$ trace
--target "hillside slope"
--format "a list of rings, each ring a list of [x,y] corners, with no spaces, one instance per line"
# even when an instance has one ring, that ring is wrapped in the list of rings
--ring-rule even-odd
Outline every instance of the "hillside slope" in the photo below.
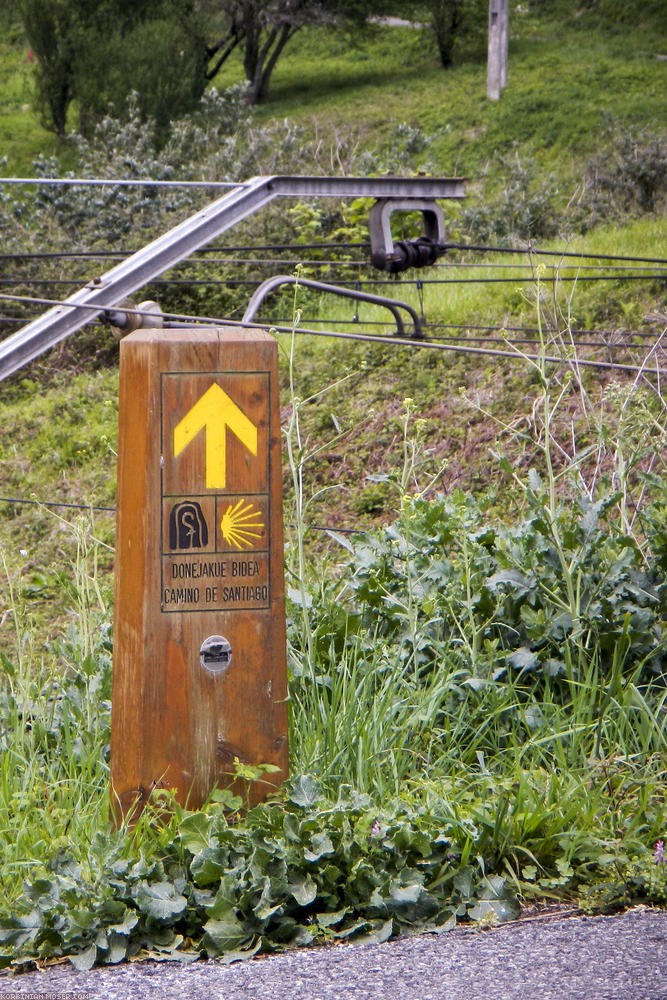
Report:
[[[667,70],[662,36],[644,23],[592,32],[579,24],[515,14],[512,24],[509,85],[498,104],[486,101],[483,57],[473,52],[447,74],[439,66],[427,35],[411,28],[378,26],[368,39],[351,40],[312,29],[300,33],[276,71],[269,102],[255,113],[255,126],[269,137],[256,145],[255,169],[275,169],[287,158],[305,172],[332,173],[361,168],[367,155],[373,168],[469,175],[469,200],[461,210],[446,206],[450,233],[456,239],[509,240],[520,227],[533,226],[540,245],[601,254],[663,257],[666,233],[659,182],[654,210],[633,221],[643,166],[657,164],[663,147],[650,145],[663,128]],[[542,373],[519,353],[536,354],[537,325],[545,325],[545,353],[567,349],[571,329],[595,330],[593,353],[582,341],[578,356],[635,364],[665,327],[665,279],[630,280],[595,259],[573,262],[556,258],[540,273],[537,258],[456,254],[446,257],[444,268],[406,276],[411,283],[377,287],[412,303],[431,324],[456,324],[456,329],[430,330],[431,337],[465,337],[465,342],[441,340],[439,345],[499,351],[497,356],[297,337],[295,380],[299,417],[305,446],[309,515],[313,524],[352,528],[391,518],[400,499],[391,481],[417,439],[424,468],[409,484],[417,492],[434,475],[433,489],[485,492],[490,511],[506,511],[511,478],[491,455],[504,451],[520,474],[542,461],[535,411],[543,390]],[[113,506],[116,376],[109,333],[98,328],[72,340],[72,351],[56,351],[0,388],[0,418],[15,430],[0,444],[0,493],[4,498]],[[613,474],[613,450],[605,446],[638,377],[632,371],[575,369],[555,371],[555,397],[564,389],[556,427],[564,468],[581,447],[592,447],[586,474],[590,483]],[[63,539],[76,546],[77,535],[45,508],[1,502],[0,526],[10,574],[16,574],[38,615],[63,592]],[[16,33],[3,39],[5,75],[0,92],[0,130],[12,128],[3,173],[26,171],[28,156],[53,149],[30,107],[24,47]],[[276,213],[265,227],[272,239],[282,222],[301,243],[326,241],[337,224],[344,238],[365,239],[366,204],[339,210],[312,203]],[[324,327],[374,332],[377,313],[301,294],[296,305]],[[171,310],[217,316],[222,306],[209,290],[157,287],[147,290]],[[326,272],[327,280],[373,279],[363,267],[366,250],[354,248]],[[585,201],[600,151],[616,166],[604,203]],[[639,406],[645,432],[663,413],[659,394]],[[98,527],[105,545],[113,544],[112,518],[102,511]],[[270,315],[291,321],[292,302],[277,299]],[[221,87],[238,80],[239,66],[229,65],[216,83]],[[573,227],[595,225],[595,210],[604,224],[573,241]],[[284,417],[294,412],[283,361]],[[231,277],[255,277],[260,269],[239,262]],[[644,440],[637,461],[651,462],[652,447]],[[414,400],[406,440],[404,399]],[[258,244],[264,235],[262,220],[249,235]],[[26,241],[41,244],[42,233],[26,231]],[[318,256],[296,248],[290,259]],[[317,260],[304,273],[322,277]],[[72,148],[64,149],[63,166],[71,165]],[[92,376],[93,354],[103,369]],[[285,480],[289,500],[292,479],[287,468]],[[272,133],[286,148],[271,148]],[[62,248],[67,238],[53,228]],[[250,293],[243,285],[236,303]]]

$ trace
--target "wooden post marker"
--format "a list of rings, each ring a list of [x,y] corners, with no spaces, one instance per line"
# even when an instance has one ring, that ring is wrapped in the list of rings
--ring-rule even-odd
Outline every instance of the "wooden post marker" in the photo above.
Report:
[[[248,765],[273,764],[281,770],[266,777],[276,786],[287,777],[288,764],[281,457],[276,342],[262,330],[193,328],[178,330],[138,330],[121,341],[115,623],[111,742],[112,797],[116,816],[134,816],[156,788],[175,789],[179,802],[197,809],[214,787],[232,785],[235,758]],[[250,804],[256,804],[272,787],[256,782],[250,787]]]

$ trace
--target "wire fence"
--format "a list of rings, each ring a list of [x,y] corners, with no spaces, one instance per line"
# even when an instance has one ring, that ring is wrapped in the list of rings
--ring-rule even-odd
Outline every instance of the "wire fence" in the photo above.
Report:
[[[115,514],[118,509],[114,506],[105,506],[90,504],[82,504],[62,501],[30,499],[13,497],[0,497],[0,503],[19,506],[34,506],[44,508],[52,508],[76,510],[80,511],[108,513]],[[357,533],[361,533],[366,530],[363,526],[345,527],[325,525],[307,525],[306,530],[329,533],[335,533],[351,535]],[[285,521],[285,526],[296,529],[297,524]]]
[[[149,287],[203,289],[258,287],[258,278],[232,275],[194,276],[204,268],[266,269],[303,267],[342,273],[335,282],[342,287],[360,290],[374,286],[416,290],[419,298],[421,337],[386,335],[388,324],[373,318],[360,319],[358,304],[354,316],[304,315],[296,334],[387,346],[401,350],[452,352],[524,362],[542,362],[558,365],[566,364],[661,379],[667,372],[662,362],[665,318],[657,317],[650,330],[569,329],[501,324],[488,325],[427,321],[424,306],[424,289],[442,285],[483,286],[503,285],[536,278],[536,262],[546,260],[546,270],[538,274],[541,285],[593,282],[664,282],[667,278],[667,258],[562,249],[542,249],[531,243],[514,246],[450,242],[439,245],[440,258],[425,276],[368,275],[370,242],[366,241],[324,241],[217,245],[206,246],[172,268],[169,275],[152,280]],[[0,323],[13,327],[30,321],[22,306],[70,306],[65,297],[24,293],[27,289],[76,289],[84,283],[79,275],[46,277],[20,273],[20,268],[42,262],[70,264],[124,260],[132,250],[116,249],[99,251],[49,251],[0,253],[0,260],[18,269],[0,276],[0,302],[17,309],[0,313]],[[160,188],[240,188],[245,185],[228,182],[159,181],[147,179],[125,180],[65,177],[61,178],[0,178],[1,185],[105,187],[142,186]],[[204,316],[166,311],[163,319],[167,327],[186,324],[240,326],[244,323],[231,316]],[[289,333],[294,329],[292,319],[270,316],[250,323]],[[0,498],[0,502],[78,507],[72,504]],[[522,256],[527,259],[519,263],[487,259],[490,254],[500,258]],[[605,358],[577,355],[579,349],[605,352]],[[92,320],[99,318],[100,308],[77,305],[76,309],[90,309]],[[360,273],[353,279],[343,276],[353,268]],[[350,254],[365,255],[363,259],[349,259]],[[613,356],[623,351],[624,361]],[[91,507],[102,512],[113,508]]]
[[[304,317],[295,331],[291,319],[253,320],[251,326],[263,325],[280,332],[386,345],[399,349],[446,351],[497,357],[517,361],[537,361],[619,371],[634,375],[662,377],[667,371],[659,362],[666,327],[659,317],[654,325],[664,327],[660,332],[646,330],[568,329],[566,339],[560,329],[548,327],[428,322],[424,316],[422,292],[428,286],[506,284],[536,277],[535,262],[542,258],[557,258],[557,263],[546,265],[553,273],[538,276],[542,284],[643,281],[664,282],[667,277],[666,258],[540,249],[530,244],[522,248],[464,243],[442,244],[442,254],[525,255],[529,260],[519,263],[443,259],[432,267],[429,277],[367,276],[337,279],[338,285],[360,289],[370,286],[416,289],[420,295],[423,339],[339,330],[335,327],[361,326],[386,329],[388,324],[378,320],[340,317]],[[364,272],[370,266],[368,260],[339,259],[331,253],[367,252],[371,245],[365,241],[220,245],[203,248],[173,268],[174,272],[212,267],[255,268],[270,269],[292,267]],[[122,260],[132,251],[110,250],[106,251],[52,251],[0,254],[0,260],[20,266],[37,262],[87,263]],[[256,278],[229,277],[171,277],[152,280],[150,287],[232,288],[258,286]],[[36,277],[14,273],[0,276],[0,288],[79,288],[83,280],[73,277]],[[58,184],[118,186],[143,183],[148,186],[228,188],[244,186],[220,182],[120,181],[66,178]],[[14,497],[0,497],[0,504],[114,513],[116,507]],[[232,317],[167,312],[164,317],[166,327],[178,325],[245,325]],[[69,306],[67,299],[0,291],[0,301],[19,306]],[[642,361],[633,364],[572,355],[579,348],[643,352]],[[350,535],[365,529],[359,526],[310,525],[313,531]],[[56,180],[3,178],[0,184],[55,184]],[[0,324],[20,324],[28,322],[26,314],[0,315]],[[545,335],[552,351],[560,337],[560,352],[549,354],[543,349]],[[77,305],[77,309],[88,309],[98,317],[100,308]],[[474,269],[479,273],[471,277],[460,276]],[[308,251],[328,256],[302,256]]]
[[[338,277],[335,283],[342,287],[360,290],[371,287],[412,288],[417,290],[424,322],[423,294],[426,287],[442,285],[488,285],[516,283],[517,277],[535,278],[534,259],[543,256],[560,258],[558,265],[549,265],[554,273],[539,275],[541,284],[559,284],[608,281],[664,281],[667,277],[667,268],[646,268],[646,263],[667,264],[665,258],[599,254],[593,251],[542,250],[534,246],[520,248],[474,244],[442,244],[442,252],[455,250],[477,254],[522,254],[531,257],[527,263],[517,264],[459,261],[437,262],[429,273],[447,272],[448,277],[360,276],[353,279]],[[240,288],[257,286],[258,278],[227,275],[215,277],[173,276],[212,265],[249,268],[304,267],[335,269],[368,269],[368,260],[340,260],[330,255],[322,259],[302,257],[305,250],[330,251],[369,250],[370,244],[360,241],[324,242],[319,243],[216,246],[204,248],[171,269],[172,276],[157,278],[150,283],[153,288]],[[42,260],[120,260],[125,256],[123,251],[87,252],[4,253],[0,259],[16,262]],[[75,288],[81,285],[82,277],[40,277],[5,274],[0,279],[0,288]],[[629,346],[633,337],[647,338],[647,331],[624,331],[625,339],[604,331],[591,331],[590,335],[603,338],[606,348],[620,349]],[[60,297],[13,296],[0,291],[0,299],[47,305],[65,303]],[[321,320],[326,325],[345,325],[359,320],[357,314],[352,320],[338,316]],[[579,263],[569,266],[575,273],[564,272],[562,259],[576,259]],[[460,275],[471,268],[482,269],[482,273],[471,277]],[[11,324],[17,323],[23,316],[10,315],[4,318]],[[288,259],[274,255],[286,252],[294,255]],[[266,252],[273,253],[269,258],[257,255]],[[503,327],[505,340],[510,329]],[[471,329],[464,324],[459,324],[459,329]],[[583,264],[583,260],[599,262]],[[507,276],[508,267],[514,272]]]
[[[567,349],[558,355],[542,353],[529,354],[519,350],[504,350],[471,346],[456,342],[446,343],[441,339],[416,339],[398,335],[386,336],[379,334],[351,333],[338,330],[308,328],[266,320],[253,319],[252,323],[245,323],[230,317],[212,316],[172,313],[164,313],[163,318],[166,327],[188,325],[256,327],[263,326],[281,333],[295,333],[302,336],[312,336],[388,345],[397,348],[426,349],[457,352],[475,355],[497,356],[517,361],[544,361],[551,364],[558,364],[575,362],[579,366],[659,376],[667,375],[667,368],[658,367],[647,367],[645,362],[632,364],[575,357]],[[101,307],[82,304],[70,305],[67,300],[14,295],[0,292],[0,299],[54,306],[54,305],[87,310],[99,317]],[[661,346],[664,336],[664,330],[649,347],[648,358]],[[500,342],[512,347],[526,341],[501,336]],[[608,342],[601,345],[607,348],[622,347]],[[329,324],[336,321],[320,319],[318,323]],[[499,325],[498,330],[502,334],[503,327]],[[130,313],[138,310],[127,309]]]

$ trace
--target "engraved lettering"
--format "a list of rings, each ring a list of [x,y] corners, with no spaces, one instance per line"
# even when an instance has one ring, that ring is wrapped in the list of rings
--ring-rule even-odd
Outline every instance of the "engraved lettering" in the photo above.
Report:
[[[226,576],[227,567],[225,561],[213,561],[203,562],[173,562],[171,568],[171,574],[173,579],[182,578],[188,578],[197,579],[203,577],[222,577]]]
[[[257,561],[232,561],[232,576],[253,576],[259,574],[259,565]]]
[[[198,587],[182,587],[180,588],[164,588],[163,595],[163,605],[198,603],[200,598],[200,591]]]

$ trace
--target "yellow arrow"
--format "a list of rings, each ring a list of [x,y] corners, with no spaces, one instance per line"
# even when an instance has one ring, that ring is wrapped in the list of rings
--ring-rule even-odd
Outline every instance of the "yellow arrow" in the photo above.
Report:
[[[177,457],[202,429],[206,429],[206,487],[214,489],[226,488],[226,433],[228,427],[253,455],[257,456],[257,428],[219,385],[214,382],[174,428],[174,456]]]

